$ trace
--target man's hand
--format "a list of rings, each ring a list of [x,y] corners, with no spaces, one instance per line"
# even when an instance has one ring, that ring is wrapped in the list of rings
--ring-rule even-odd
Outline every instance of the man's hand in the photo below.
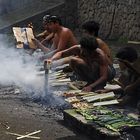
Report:
[[[91,86],[87,86],[85,87],[81,90],[89,92],[92,91],[92,87]]]

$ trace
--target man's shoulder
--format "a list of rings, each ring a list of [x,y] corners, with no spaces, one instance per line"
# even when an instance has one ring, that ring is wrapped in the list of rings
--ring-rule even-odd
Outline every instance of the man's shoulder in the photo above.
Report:
[[[62,30],[66,32],[72,32],[71,29],[70,29],[66,27],[62,27]]]
[[[64,27],[62,29],[62,34],[65,36],[70,36],[74,34],[72,32],[71,29]]]
[[[96,38],[97,41],[100,49],[104,50],[106,52],[110,53],[110,51],[109,47],[102,39],[98,38]]]
[[[106,41],[104,41],[100,38],[96,38],[97,42],[100,44],[108,45],[104,42]]]

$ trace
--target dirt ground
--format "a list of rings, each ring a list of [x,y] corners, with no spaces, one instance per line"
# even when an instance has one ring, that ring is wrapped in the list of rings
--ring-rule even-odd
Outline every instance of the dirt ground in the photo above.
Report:
[[[62,113],[61,111],[55,108],[50,107],[46,107],[48,106],[37,103],[36,103],[29,99],[26,94],[22,93],[16,93],[15,90],[16,88],[12,86],[7,86],[9,87],[1,87],[0,90],[0,140],[15,140],[18,136],[11,135],[6,132],[8,132],[15,133],[23,135],[36,131],[41,130],[41,132],[32,136],[40,137],[41,140],[89,140],[87,137],[81,134],[76,133],[69,128],[64,124]],[[31,138],[29,138],[24,138],[24,140],[27,140]]]

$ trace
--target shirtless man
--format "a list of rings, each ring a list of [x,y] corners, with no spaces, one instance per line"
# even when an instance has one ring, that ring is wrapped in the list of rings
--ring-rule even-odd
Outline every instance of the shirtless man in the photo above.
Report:
[[[93,21],[88,21],[83,24],[82,27],[84,34],[85,34],[96,37],[96,39],[98,43],[100,49],[104,51],[104,52],[107,56],[111,64],[112,62],[113,61],[111,52],[108,46],[103,40],[98,37],[99,25],[98,23],[92,20]]]
[[[110,92],[110,91],[114,91],[114,92],[119,94],[122,93],[122,95],[120,99],[119,100],[121,105],[136,105],[139,101],[139,104],[140,105],[140,58],[138,58],[138,56],[137,52],[134,48],[130,47],[126,47],[122,48],[117,52],[116,57],[117,57],[119,61],[119,65],[121,72],[121,74],[119,78],[118,83],[120,86],[120,88],[115,89],[111,89],[99,90],[95,92],[103,93]],[[139,107],[139,111],[140,110],[140,106]]]
[[[44,46],[39,44],[37,40],[35,40],[38,45],[39,48],[43,50],[43,51],[49,53],[47,52],[51,51],[48,55],[47,53],[48,57],[49,57],[53,56],[55,53],[66,49],[72,46],[77,44],[77,41],[72,32],[70,29],[63,27],[61,21],[59,17],[55,16],[49,16],[51,17],[47,20],[46,25],[49,30],[54,33],[53,43],[51,48],[49,49],[45,47]]]
[[[98,45],[97,41],[95,37],[87,36],[86,36],[82,38],[80,42],[80,46],[78,48],[78,45],[72,47],[62,52],[59,52],[57,56],[60,57],[60,55],[63,57],[67,56],[67,54],[72,54],[76,56],[71,56],[71,59],[69,59],[69,63],[72,68],[77,75],[81,78],[80,79],[88,82],[88,85],[82,89],[85,91],[93,91],[99,89],[103,89],[103,87],[107,84],[105,83],[113,78],[114,78],[113,72],[110,66],[111,64],[104,52],[98,47]]]
[[[82,30],[83,29],[85,35],[93,36],[96,37],[97,42],[100,49],[104,51],[104,52],[107,56],[108,62],[109,60],[112,65],[113,62],[112,55],[110,50],[108,46],[104,41],[97,37],[98,35],[99,28],[99,24],[94,21],[87,21],[89,22],[85,22],[82,26]],[[75,49],[75,48],[79,47],[79,45],[75,46],[77,45],[73,46],[72,47],[72,53],[68,54],[69,51],[69,49],[65,50],[67,51],[64,50],[65,54],[66,54],[68,55],[64,55],[66,56],[62,55],[62,57],[71,56],[69,55],[74,55]],[[63,54],[63,51],[58,53],[57,53],[50,59],[53,60],[59,59],[61,58],[61,54]],[[69,62],[68,57],[66,60],[64,59],[63,63],[65,63]],[[115,73],[115,68],[114,71]]]
[[[111,75],[109,76],[114,77],[116,73],[116,72],[113,66],[113,62],[112,62],[112,55],[111,55],[111,52],[107,44],[99,38],[97,37],[98,36],[98,31],[99,31],[99,24],[94,21],[89,21],[83,24],[82,27],[83,30],[84,30],[84,35],[90,36],[89,37],[95,37],[97,41],[99,47],[102,50],[107,57],[108,61],[110,65],[110,70],[112,72]],[[76,45],[71,47],[71,48],[61,51],[57,53],[50,60],[54,62],[52,63],[52,67],[55,67],[60,65],[62,65],[67,63],[70,63],[72,58],[74,58],[72,56],[76,56],[77,55],[77,51],[79,50],[80,47],[80,45]],[[54,61],[54,60],[58,60],[58,61]],[[63,59],[60,59],[60,58],[63,58]],[[58,60],[59,58],[60,60]],[[111,79],[110,80],[111,80]]]

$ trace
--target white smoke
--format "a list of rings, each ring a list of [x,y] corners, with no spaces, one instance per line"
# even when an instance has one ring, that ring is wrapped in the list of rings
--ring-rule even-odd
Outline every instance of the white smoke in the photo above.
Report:
[[[18,86],[28,93],[32,92],[41,94],[42,93],[44,92],[44,81],[43,77],[37,75],[37,71],[36,67],[37,61],[35,57],[31,56],[28,54],[22,49],[16,49],[14,45],[12,44],[14,46],[11,46],[11,43],[6,42],[5,44],[4,41],[8,39],[0,35],[0,84],[3,85],[7,85],[14,84],[17,86]]]
[[[46,87],[45,86],[45,77],[44,75],[40,75],[36,65],[37,65],[38,58],[35,57],[35,55],[30,55],[27,53],[26,53],[24,49],[17,49],[15,45],[7,40],[7,37],[4,37],[0,35],[0,85],[13,85],[13,84],[19,87],[29,95],[29,97],[38,98],[43,98],[47,103],[49,100],[49,104],[54,105],[63,105],[64,103],[64,102],[61,98],[57,97],[50,93],[45,92]]]

